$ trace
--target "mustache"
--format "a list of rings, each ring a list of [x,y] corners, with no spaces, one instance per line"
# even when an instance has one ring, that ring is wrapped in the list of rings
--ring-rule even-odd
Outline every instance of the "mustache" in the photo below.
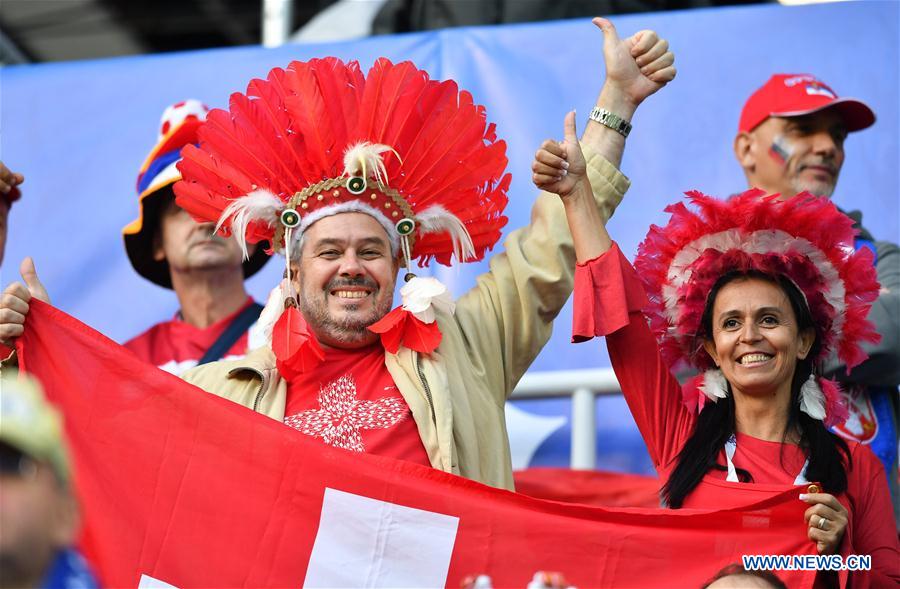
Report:
[[[821,167],[825,168],[833,175],[837,175],[838,169],[836,165],[832,162],[823,158],[822,160],[818,161],[806,161],[801,163],[798,167],[798,171],[811,167]]]
[[[342,287],[361,287],[368,288],[374,291],[378,290],[378,284],[372,279],[368,277],[359,277],[353,278],[337,277],[329,281],[326,285],[325,290],[330,291],[338,289]]]

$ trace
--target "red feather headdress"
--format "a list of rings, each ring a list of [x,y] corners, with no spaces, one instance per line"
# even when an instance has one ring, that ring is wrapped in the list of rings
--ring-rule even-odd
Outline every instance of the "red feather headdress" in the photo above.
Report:
[[[452,81],[437,82],[410,62],[395,64],[381,57],[364,77],[357,62],[344,63],[335,57],[292,63],[285,69],[274,68],[264,80],[252,80],[245,92],[231,95],[229,110],[212,110],[199,133],[199,147],[186,146],[179,168],[184,180],[175,186],[178,204],[199,220],[216,221],[224,234],[233,233],[246,251],[246,244],[268,240],[274,252],[283,250],[287,258],[306,227],[325,216],[348,211],[364,212],[378,219],[409,266],[414,258],[422,267],[432,259],[449,266],[452,256],[461,261],[480,260],[496,243],[507,220],[503,215],[511,176],[504,173],[507,162],[505,143],[496,137],[494,124],[487,123],[484,109]],[[405,331],[430,324],[431,336],[420,351],[434,350],[436,326],[428,313],[411,312],[420,322],[394,316],[391,324]],[[405,339],[393,337],[390,342],[423,341],[422,332]],[[392,328],[377,324],[372,330]]]
[[[360,202],[379,212],[411,240],[410,256],[424,266],[432,258],[448,266],[454,253],[461,261],[478,260],[501,238],[510,176],[504,172],[507,163],[505,142],[496,139],[495,126],[487,123],[484,107],[473,103],[472,94],[459,90],[455,82],[430,80],[428,74],[410,62],[395,64],[382,57],[364,77],[357,62],[326,58],[292,63],[286,69],[274,68],[264,80],[252,80],[245,94],[232,94],[229,111],[213,109],[199,133],[200,147],[186,146],[180,168],[184,181],[175,187],[179,205],[198,219],[219,222],[223,232],[235,231],[239,240],[253,243],[268,239],[275,251],[285,248],[285,230],[292,225],[299,230],[304,220],[335,204]]]
[[[880,339],[866,315],[879,290],[871,252],[866,247],[855,251],[853,222],[828,200],[803,193],[783,202],[758,190],[751,190],[724,201],[695,192],[686,193],[696,212],[680,202],[665,208],[672,215],[666,227],[653,226],[639,248],[634,264],[648,291],[649,304],[647,313],[665,359],[672,365],[684,361],[701,371],[715,368],[702,346],[701,320],[711,288],[722,275],[731,271],[752,271],[788,277],[804,295],[813,318],[820,347],[814,363],[822,360],[833,351],[851,368],[866,358],[861,342],[876,342]],[[820,399],[801,399],[801,403],[817,405],[806,412],[831,424],[846,416],[835,384],[821,379]],[[691,396],[699,389],[711,400],[722,396],[711,381],[722,377],[707,372],[686,389]],[[699,399],[695,395],[685,400],[694,407]]]

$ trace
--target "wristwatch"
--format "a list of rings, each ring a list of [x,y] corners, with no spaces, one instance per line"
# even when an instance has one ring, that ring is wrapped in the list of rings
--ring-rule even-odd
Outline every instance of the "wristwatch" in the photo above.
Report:
[[[632,128],[632,124],[628,121],[617,115],[605,109],[594,107],[590,112],[589,119],[601,124],[619,133],[626,139]]]

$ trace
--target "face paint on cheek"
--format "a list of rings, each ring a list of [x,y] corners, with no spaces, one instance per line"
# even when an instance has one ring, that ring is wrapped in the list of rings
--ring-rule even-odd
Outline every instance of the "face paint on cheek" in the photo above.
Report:
[[[786,166],[791,157],[793,156],[794,150],[790,143],[782,136],[780,135],[773,138],[773,140],[769,150],[769,154],[780,166]]]

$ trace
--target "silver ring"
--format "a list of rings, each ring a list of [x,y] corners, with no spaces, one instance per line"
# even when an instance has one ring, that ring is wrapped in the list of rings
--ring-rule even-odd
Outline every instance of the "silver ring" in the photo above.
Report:
[[[826,523],[828,522],[827,518],[821,517],[820,515],[820,519],[817,527],[821,530],[826,530]]]

